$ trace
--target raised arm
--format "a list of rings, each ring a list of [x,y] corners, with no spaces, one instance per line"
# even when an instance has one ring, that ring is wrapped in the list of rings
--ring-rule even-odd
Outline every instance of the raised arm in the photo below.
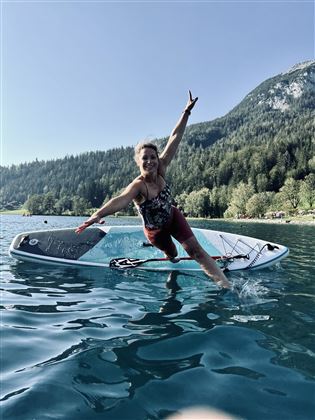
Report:
[[[181,116],[173,130],[163,151],[160,156],[160,162],[162,171],[165,170],[175,155],[179,144],[183,136],[188,120],[190,113],[199,97],[193,98],[191,93],[189,90],[189,97],[187,103]]]
[[[136,180],[129,184],[126,188],[119,196],[115,197],[110,200],[103,206],[94,213],[92,214],[90,218],[83,223],[76,229],[76,233],[80,233],[88,227],[95,223],[105,223],[101,219],[106,216],[113,214],[118,211],[128,206],[129,203],[139,195],[140,191],[140,184],[142,183]]]

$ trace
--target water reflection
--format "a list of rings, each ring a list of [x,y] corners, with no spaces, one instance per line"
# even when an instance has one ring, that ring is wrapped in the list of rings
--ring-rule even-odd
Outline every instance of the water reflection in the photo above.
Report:
[[[310,398],[312,386],[310,365],[314,356],[310,354],[310,327],[313,314],[306,310],[296,287],[288,288],[284,281],[284,272],[279,268],[253,273],[235,273],[230,276],[232,282],[239,286],[240,294],[220,290],[201,274],[180,272],[160,273],[135,271],[123,272],[100,269],[40,266],[23,263],[11,266],[12,277],[4,283],[3,318],[7,336],[3,389],[4,413],[14,419],[20,410],[39,418],[44,407],[53,407],[57,417],[68,419],[74,418],[72,411],[74,406],[77,419],[93,418],[91,414],[104,413],[111,418],[136,418],[160,418],[186,404],[206,404],[214,397],[218,406],[236,414],[237,408],[246,403],[257,408],[261,395],[265,395],[265,403],[273,406],[275,397],[280,411],[286,412],[284,397],[290,396],[301,380],[301,373],[308,378],[308,385],[303,384],[304,396],[299,398],[303,403]],[[226,401],[225,395],[240,389],[236,406]],[[253,400],[249,403],[244,396],[251,394]],[[34,407],[34,397],[42,401]],[[59,404],[54,398],[49,395],[59,395]],[[198,384],[199,393],[190,384]],[[285,377],[286,381],[274,379]]]

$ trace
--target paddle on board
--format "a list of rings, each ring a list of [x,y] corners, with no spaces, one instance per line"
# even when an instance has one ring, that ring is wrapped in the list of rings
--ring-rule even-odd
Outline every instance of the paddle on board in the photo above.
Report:
[[[109,266],[112,268],[124,269],[129,268],[135,268],[145,263],[151,262],[155,262],[172,261],[168,258],[159,258],[143,259],[139,259],[122,257],[120,258],[115,258],[110,261]],[[212,258],[216,260],[220,260],[224,261],[238,259],[249,259],[248,255],[235,255],[233,256],[212,256]],[[176,259],[175,263],[183,260],[192,260],[192,257],[181,257]]]

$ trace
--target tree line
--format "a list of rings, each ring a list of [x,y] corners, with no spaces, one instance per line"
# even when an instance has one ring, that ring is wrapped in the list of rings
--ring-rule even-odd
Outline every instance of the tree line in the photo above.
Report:
[[[278,192],[255,192],[254,185],[250,182],[246,184],[242,180],[236,187],[228,187],[224,186],[211,189],[204,187],[199,190],[194,190],[189,193],[184,192],[174,197],[174,204],[180,208],[187,216],[196,217],[261,217],[269,213],[276,213],[281,209],[290,214],[297,212],[297,210],[312,210],[315,202],[315,174],[309,174],[302,180],[296,180],[292,178],[288,178]],[[87,200],[80,196],[56,198],[50,191],[48,193],[40,195],[32,195],[26,202],[24,207],[29,213],[34,214],[81,215],[87,215],[94,211]],[[123,211],[119,213],[123,215],[137,215],[136,208],[131,204]]]

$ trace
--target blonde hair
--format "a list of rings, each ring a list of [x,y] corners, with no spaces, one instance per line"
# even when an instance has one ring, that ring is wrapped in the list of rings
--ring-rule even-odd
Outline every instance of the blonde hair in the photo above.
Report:
[[[156,153],[158,158],[159,156],[159,152],[157,147],[154,143],[150,142],[139,142],[135,147],[134,152],[135,150],[134,158],[137,164],[138,162],[138,158],[140,153],[142,149],[146,148],[150,148],[154,150]]]

